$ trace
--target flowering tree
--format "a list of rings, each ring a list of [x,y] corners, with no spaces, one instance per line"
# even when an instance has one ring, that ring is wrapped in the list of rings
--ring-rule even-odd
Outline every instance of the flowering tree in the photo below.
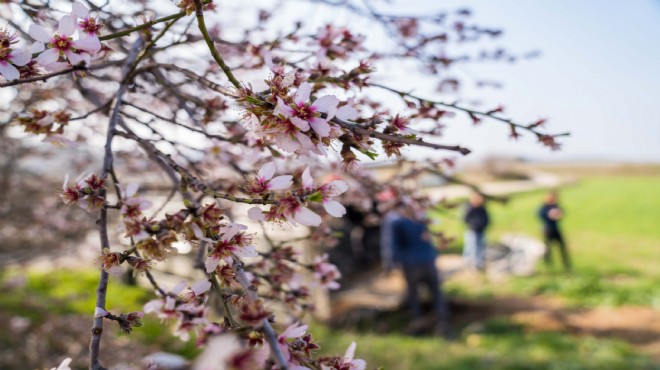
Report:
[[[0,30],[0,85],[11,100],[6,121],[48,142],[71,146],[103,144],[101,168],[64,181],[60,196],[64,203],[81,208],[97,219],[100,237],[99,258],[100,273],[90,346],[89,368],[99,369],[104,322],[115,321],[126,334],[140,325],[144,312],[174,323],[174,331],[185,340],[193,334],[200,346],[209,346],[196,363],[196,368],[365,369],[365,362],[354,358],[355,344],[341,357],[316,357],[318,345],[304,325],[290,318],[310,309],[310,288],[337,289],[340,273],[323,255],[307,263],[289,242],[271,242],[265,229],[254,225],[276,224],[283,228],[311,227],[310,238],[323,245],[333,238],[326,219],[346,214],[344,205],[376,202],[375,195],[394,184],[380,184],[357,164],[378,157],[399,158],[408,147],[430,148],[441,153],[469,154],[470,149],[440,142],[444,120],[453,115],[467,115],[475,125],[486,119],[501,123],[513,139],[527,131],[553,150],[557,148],[556,136],[543,132],[543,120],[523,124],[505,117],[501,107],[481,112],[456,102],[431,99],[402,90],[386,75],[376,73],[381,65],[400,60],[443,91],[457,89],[458,81],[445,72],[456,64],[472,61],[517,58],[504,51],[452,55],[452,46],[500,36],[501,31],[472,25],[467,10],[427,15],[398,15],[379,10],[378,2],[310,0],[308,6],[349,13],[382,32],[385,42],[375,42],[349,28],[331,23],[318,25],[280,21],[285,2],[264,10],[244,4],[235,9],[206,0],[183,0],[175,4],[113,1],[57,2],[34,0],[1,4],[8,25]],[[105,297],[110,276],[129,266],[147,278],[157,295],[141,312],[116,313]],[[151,274],[152,267],[177,253],[174,243],[189,242],[197,251],[196,265],[206,278],[165,290]],[[140,192],[137,180],[152,172],[163,172],[169,179],[168,213],[154,211],[147,191]],[[110,245],[108,222],[114,216],[120,217],[120,233],[131,246]],[[210,291],[220,292],[224,309],[219,320],[211,314],[208,304]],[[440,154],[423,165],[436,170],[455,160]],[[271,300],[283,303],[291,317],[275,317],[268,304]],[[411,198],[420,211],[430,205],[426,198]],[[269,250],[257,250],[254,241],[259,238],[269,241]],[[249,227],[235,221],[243,215],[252,220]],[[400,100],[400,106],[394,109],[388,95]],[[316,281],[306,283],[305,272]]]

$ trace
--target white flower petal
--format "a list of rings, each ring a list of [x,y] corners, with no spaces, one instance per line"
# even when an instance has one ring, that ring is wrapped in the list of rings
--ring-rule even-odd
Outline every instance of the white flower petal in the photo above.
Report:
[[[297,127],[302,131],[304,132],[308,131],[310,127],[309,122],[298,117],[290,117],[290,121]]]
[[[205,263],[206,272],[209,273],[213,272],[218,266],[220,262],[219,258],[215,256],[210,256],[206,258]]]
[[[312,106],[316,107],[319,112],[327,113],[328,115],[327,120],[331,120],[334,115],[337,106],[339,102],[338,98],[333,95],[327,95],[322,97],[321,97],[314,102]]]
[[[58,32],[60,36],[70,36],[74,33],[76,29],[75,24],[75,19],[69,15],[64,15],[60,20],[58,26]]]
[[[322,218],[317,214],[305,207],[302,207],[296,211],[294,218],[297,222],[307,226],[318,226],[321,224]]]
[[[58,61],[59,55],[59,51],[55,49],[48,49],[40,54],[37,58],[37,63],[43,66],[47,66],[54,63]]]
[[[324,207],[327,213],[334,217],[341,217],[346,213],[346,209],[345,208],[342,204],[337,201],[333,200],[327,200],[323,202]]]
[[[284,330],[279,336],[279,337],[288,339],[291,338],[299,338],[303,337],[306,333],[308,326],[306,325],[301,325],[297,322],[291,325]]]
[[[342,120],[354,120],[358,117],[358,113],[356,109],[349,105],[344,105],[338,109],[336,113],[336,117]]]
[[[292,178],[294,177],[290,175],[282,175],[276,177],[269,181],[268,186],[269,190],[274,191],[287,189],[293,185]]]
[[[191,286],[191,289],[196,296],[202,295],[202,294],[206,292],[210,289],[212,285],[210,281],[206,280],[200,280],[196,282]]]
[[[201,240],[205,238],[204,233],[198,224],[194,223],[189,224],[192,230],[194,235],[200,240]]]
[[[310,123],[310,124],[312,128],[321,138],[326,137],[328,137],[331,130],[330,126],[326,120],[319,118],[314,118]]]
[[[139,184],[134,182],[132,183],[131,183],[127,186],[125,191],[124,198],[126,198],[133,197],[136,193],[139,187]]]
[[[72,10],[71,14],[77,16],[75,17],[83,18],[87,17],[89,13],[88,9],[81,3],[77,1],[75,1],[72,5]]]
[[[356,348],[356,342],[352,342],[347,349],[344,356],[345,359],[351,361],[353,360]]]
[[[23,66],[28,63],[31,59],[31,55],[27,52],[23,50],[12,50],[12,56],[11,60],[12,64],[16,65],[17,66]]]
[[[314,145],[311,139],[306,135],[300,132],[298,132],[294,134],[294,135],[298,141],[305,150],[313,150],[315,146]]]
[[[178,295],[180,293],[185,289],[187,285],[185,281],[182,281],[178,283],[171,291],[174,295]]]
[[[284,102],[279,96],[277,99],[278,102],[275,109],[274,110],[274,114],[277,115],[281,115],[285,117],[291,117],[293,113],[293,109],[284,103]]]
[[[302,184],[305,189],[309,189],[313,187],[313,178],[311,177],[311,173],[309,167],[307,167],[304,171],[302,175]]]
[[[30,25],[30,26],[28,30],[28,34],[34,39],[42,43],[50,43],[51,35],[49,35],[49,34],[44,27],[34,24]]]
[[[295,100],[296,104],[300,104],[304,103],[308,101],[311,93],[312,87],[312,85],[306,82],[301,84],[296,93],[294,97],[294,102]]]
[[[235,255],[239,257],[254,257],[258,256],[258,253],[255,245],[248,245],[243,247],[237,248],[234,252]]]
[[[270,162],[265,164],[259,169],[258,173],[258,177],[262,179],[267,180],[271,179],[276,171],[276,167],[274,163]]]
[[[330,182],[327,185],[329,189],[328,195],[333,197],[341,194],[347,191],[349,187],[347,182],[342,180],[334,180]]]
[[[0,75],[2,75],[7,81],[11,81],[19,78],[20,74],[16,68],[12,65],[8,63],[4,62],[0,62]]]
[[[263,221],[265,220],[265,216],[261,208],[257,207],[253,207],[248,210],[248,218],[255,221]]]
[[[43,42],[41,42],[37,41],[32,44],[30,49],[30,53],[35,54],[35,53],[39,53],[45,50],[45,46]]]
[[[92,52],[96,52],[100,51],[102,46],[99,39],[96,35],[92,35],[94,36],[85,37],[78,40],[72,42],[72,46],[77,49]]]

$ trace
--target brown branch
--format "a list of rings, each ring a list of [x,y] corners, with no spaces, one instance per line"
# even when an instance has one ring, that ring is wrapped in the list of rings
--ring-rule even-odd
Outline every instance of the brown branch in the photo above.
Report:
[[[120,60],[121,61],[116,61],[99,64],[98,65],[86,66],[83,62],[70,68],[59,71],[46,74],[29,78],[21,79],[17,79],[4,83],[0,83],[0,88],[2,88],[22,84],[40,81],[45,81],[51,78],[56,76],[63,75],[77,71],[86,71],[106,68],[107,67],[120,64],[125,62]]]
[[[122,96],[127,92],[128,86],[128,75],[133,68],[139,52],[144,42],[141,37],[134,44],[122,70],[125,77],[120,85],[116,95],[115,105],[109,120],[106,137],[105,151],[103,167],[101,176],[106,179],[112,171],[114,159],[112,149],[112,143],[115,133],[115,129],[120,118],[119,112],[121,105]],[[103,331],[103,317],[96,317],[94,321],[90,343],[90,369],[95,370],[99,370],[104,369],[99,361],[101,336]],[[108,273],[101,267],[100,277],[96,292],[96,303],[95,307],[105,310],[106,306],[106,299],[108,280]],[[97,222],[99,229],[101,248],[102,253],[105,249],[110,249],[110,245],[107,227],[107,210],[104,206],[100,212],[99,218]],[[106,202],[106,191],[102,192],[103,201]]]

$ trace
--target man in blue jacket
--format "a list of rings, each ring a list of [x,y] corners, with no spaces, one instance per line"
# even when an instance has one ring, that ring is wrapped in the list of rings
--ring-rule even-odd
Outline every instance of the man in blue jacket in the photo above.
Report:
[[[403,211],[392,223],[392,232],[393,238],[392,243],[394,260],[402,267],[407,286],[407,293],[406,298],[413,322],[422,317],[422,311],[418,291],[419,285],[425,285],[430,291],[436,323],[441,326],[435,328],[441,330],[441,334],[447,337],[449,333],[449,312],[440,287],[441,283],[438,271],[435,264],[438,253],[432,243],[425,223],[414,219],[411,211]]]
[[[538,214],[542,221],[543,225],[543,233],[546,246],[546,249],[544,257],[545,261],[548,266],[552,265],[551,250],[552,244],[557,244],[559,248],[565,271],[571,271],[571,263],[569,253],[562,234],[559,227],[558,222],[563,216],[563,211],[558,204],[558,197],[556,192],[552,191],[546,195],[545,202],[539,210]]]
[[[480,271],[484,271],[486,266],[486,258],[485,254],[486,250],[485,231],[490,222],[489,216],[484,204],[484,200],[483,196],[474,192],[471,196],[464,215],[464,222],[466,223],[467,229],[464,235],[464,243],[463,256],[468,260],[472,267]]]

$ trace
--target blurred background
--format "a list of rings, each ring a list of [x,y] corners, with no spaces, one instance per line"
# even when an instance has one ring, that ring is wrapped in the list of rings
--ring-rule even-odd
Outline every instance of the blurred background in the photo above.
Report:
[[[443,248],[437,262],[449,302],[455,338],[449,341],[409,325],[403,299],[405,283],[400,272],[385,274],[379,266],[378,226],[356,215],[334,226],[346,236],[329,252],[344,274],[341,291],[319,298],[319,313],[310,331],[321,340],[322,354],[342,353],[351,341],[358,342],[357,357],[388,369],[660,369],[660,105],[657,100],[660,95],[660,1],[616,1],[451,1],[442,2],[447,8],[468,7],[479,22],[504,28],[503,48],[532,57],[516,63],[473,63],[452,69],[457,80],[463,81],[460,94],[471,98],[470,104],[485,109],[503,104],[509,117],[546,118],[552,132],[569,131],[560,151],[550,152],[528,137],[508,141],[502,127],[484,122],[478,127],[458,116],[445,128],[445,138],[473,149],[471,157],[458,160],[451,180],[429,172],[414,185],[444,206],[428,215]],[[56,155],[0,125],[0,369],[43,368],[57,364],[65,357],[73,357],[75,366],[85,368],[87,340],[97,278],[94,261],[98,240],[93,220],[79,210],[62,206],[56,195],[61,183],[62,166],[86,168],[87,162],[76,163],[81,153],[73,149]],[[161,350],[192,358],[198,353],[193,342],[181,342],[154,318],[147,318],[144,325],[129,336],[110,329],[105,353],[114,363],[135,364],[145,355]],[[472,272],[462,260],[463,237],[462,206],[472,189],[461,182],[472,184],[495,199],[486,202],[493,222],[486,235],[489,265],[485,273]],[[537,212],[548,189],[557,189],[565,216],[561,222],[574,265],[572,273],[563,271],[556,254],[554,266],[546,266],[535,251],[543,237]],[[152,291],[126,276],[126,286],[111,283],[108,301],[117,302],[116,311],[137,311],[153,296]],[[421,95],[443,97],[436,87],[389,69],[379,71],[399,80],[401,90],[413,89]],[[390,5],[389,11],[420,13],[438,4],[420,0]],[[162,275],[171,285],[189,272],[175,263],[162,267]],[[378,178],[388,179],[397,169],[387,162],[369,165]],[[335,21],[351,24],[351,14],[338,12]],[[427,159],[431,152],[406,153],[412,159]],[[307,13],[310,23],[323,22],[323,15]]]

